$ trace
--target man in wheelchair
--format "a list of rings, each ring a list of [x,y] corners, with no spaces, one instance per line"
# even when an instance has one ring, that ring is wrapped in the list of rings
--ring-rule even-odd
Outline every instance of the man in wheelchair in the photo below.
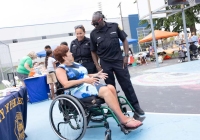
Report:
[[[72,54],[69,50],[68,46],[62,45],[56,48],[53,53],[55,58],[60,62],[60,64],[56,70],[56,75],[58,80],[64,88],[66,88],[70,89],[70,94],[79,99],[85,99],[91,96],[97,96],[105,100],[106,103],[112,111],[113,113],[119,121],[119,125],[121,125],[126,129],[133,129],[137,128],[142,125],[142,122],[131,117],[125,115],[120,107],[118,97],[115,89],[112,85],[108,85],[100,84],[99,82],[99,78],[101,79],[105,79],[107,78],[107,74],[101,71],[95,74],[87,74],[87,72],[86,68],[81,65],[82,64],[75,63]],[[61,113],[63,109],[62,106],[57,105],[60,107],[60,108]],[[70,127],[74,129],[74,130],[78,128],[78,124],[77,127]],[[64,102],[70,103],[72,101],[68,100]],[[80,113],[76,110],[76,114]],[[67,121],[67,117],[63,120]],[[74,102],[75,105],[78,102]],[[51,114],[52,112],[52,108],[50,112]],[[64,99],[64,95],[63,98],[61,99]],[[60,100],[59,105],[61,101]],[[56,117],[58,117],[57,114]],[[57,99],[56,97],[55,100]],[[77,107],[80,108],[82,107]],[[59,125],[61,124],[60,122]]]

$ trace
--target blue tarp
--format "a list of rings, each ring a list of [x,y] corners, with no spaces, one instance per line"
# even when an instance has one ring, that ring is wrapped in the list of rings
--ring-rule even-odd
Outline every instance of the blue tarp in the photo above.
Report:
[[[132,44],[138,42],[138,40],[136,39],[127,39],[128,43],[128,44]],[[121,47],[123,45],[121,41],[122,40],[119,40],[120,42]]]
[[[44,50],[37,53],[38,58],[39,57],[45,57],[46,55],[46,51]],[[127,39],[128,43],[128,44],[132,44],[138,41],[137,39]],[[121,41],[119,40],[121,47],[123,45]],[[50,47],[53,49],[55,49],[55,45],[54,47]]]
[[[38,57],[45,57],[46,55],[46,51],[44,50],[36,53]],[[57,46],[52,46],[54,47],[51,47],[53,51],[56,47]]]

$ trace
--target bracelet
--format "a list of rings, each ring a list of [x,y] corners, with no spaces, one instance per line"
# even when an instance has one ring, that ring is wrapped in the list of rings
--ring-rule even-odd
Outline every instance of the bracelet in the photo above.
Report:
[[[125,57],[129,57],[129,54],[125,54]]]
[[[99,65],[94,65],[97,67],[102,67]]]

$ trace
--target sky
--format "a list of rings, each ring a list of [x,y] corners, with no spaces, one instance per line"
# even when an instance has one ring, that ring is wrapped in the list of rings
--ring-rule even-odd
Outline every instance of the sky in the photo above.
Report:
[[[99,10],[98,5],[99,2],[101,2],[103,14],[108,18],[113,18],[120,17],[120,10],[118,7],[119,3],[121,2],[122,13],[123,17],[127,17],[132,14],[136,14],[138,13],[137,4],[134,4],[134,0],[78,0],[1,0],[0,17],[0,28],[17,26],[30,25],[38,24],[51,23],[68,21],[81,20],[91,20],[92,16],[94,12]]]

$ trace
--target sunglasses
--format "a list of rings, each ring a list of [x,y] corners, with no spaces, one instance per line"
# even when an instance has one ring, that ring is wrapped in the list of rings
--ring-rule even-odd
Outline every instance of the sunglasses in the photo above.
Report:
[[[94,26],[98,26],[100,21],[103,19],[99,19],[98,21],[90,23]]]
[[[83,25],[78,25],[74,27],[74,29],[83,28]]]

